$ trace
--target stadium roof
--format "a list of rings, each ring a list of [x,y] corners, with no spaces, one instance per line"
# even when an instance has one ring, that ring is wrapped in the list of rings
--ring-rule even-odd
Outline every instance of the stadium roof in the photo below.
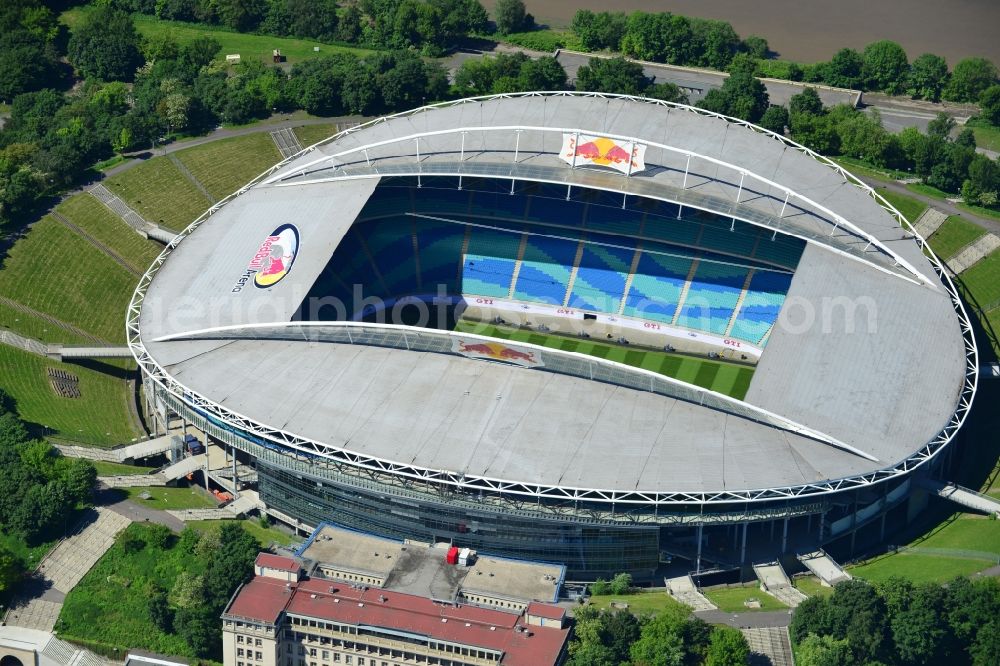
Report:
[[[199,405],[259,427],[257,433],[366,465],[415,475],[443,473],[459,485],[474,479],[629,493],[728,493],[766,488],[804,487],[843,477],[877,481],[877,470],[908,469],[948,441],[975,389],[975,348],[963,323],[964,313],[921,249],[922,240],[901,228],[890,207],[849,176],[799,146],[746,124],[680,106],[615,96],[557,94],[492,97],[430,107],[360,126],[287,161],[201,221],[140,286],[130,319],[130,340],[141,364],[179,396],[198,396]],[[301,331],[281,332],[382,176],[435,174],[545,180],[678,202],[791,233],[808,241],[779,319],[741,407],[732,410],[712,396],[680,399],[616,385],[424,351],[303,340]],[[646,171],[632,176],[571,167],[558,158],[563,133],[578,132],[646,143]],[[237,289],[239,276],[269,233],[289,221],[297,224],[302,239],[289,277],[270,289]],[[234,326],[273,324],[267,336]]]

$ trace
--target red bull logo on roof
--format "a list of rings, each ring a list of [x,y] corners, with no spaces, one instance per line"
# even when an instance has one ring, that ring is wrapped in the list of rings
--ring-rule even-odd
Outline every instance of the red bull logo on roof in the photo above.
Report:
[[[452,347],[453,351],[467,357],[507,362],[526,367],[541,367],[543,363],[537,352],[508,345],[504,343],[479,340],[467,340],[454,338]]]
[[[256,287],[264,289],[275,285],[290,272],[299,248],[299,232],[294,225],[286,224],[278,227],[262,242],[249,262],[247,267],[231,291],[238,294],[251,280]]]
[[[646,145],[637,142],[571,133],[563,133],[563,146],[559,156],[565,161],[573,166],[593,165],[612,168],[626,174],[632,174],[645,169],[644,156]]]

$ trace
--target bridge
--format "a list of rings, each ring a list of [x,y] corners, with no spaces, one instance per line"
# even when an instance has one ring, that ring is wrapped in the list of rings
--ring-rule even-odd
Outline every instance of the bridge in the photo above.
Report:
[[[75,346],[56,344],[51,344],[46,346],[46,356],[54,360],[61,361],[69,359],[91,359],[114,358],[131,358],[132,354],[127,346]]]

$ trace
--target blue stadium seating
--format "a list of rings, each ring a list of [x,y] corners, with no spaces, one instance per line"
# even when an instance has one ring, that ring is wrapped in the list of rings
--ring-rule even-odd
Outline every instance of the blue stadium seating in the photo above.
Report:
[[[568,305],[578,308],[614,313],[618,311],[624,294],[628,275],[635,252],[634,248],[630,248],[585,244],[570,296]]]
[[[652,320],[665,323],[671,323],[675,315],[678,301],[693,261],[690,257],[679,257],[643,252],[626,298],[623,315]]]
[[[730,336],[757,344],[777,318],[791,282],[792,275],[777,272],[757,270],[752,277],[745,297],[730,332]]]
[[[380,187],[339,247],[311,293],[336,296],[348,302],[348,316],[357,310],[351,285],[364,284],[364,296],[396,297],[413,293],[435,293],[440,283],[448,293],[515,299],[625,315],[759,343],[776,321],[791,281],[791,274],[764,267],[777,265],[795,268],[804,243],[783,235],[772,241],[771,232],[740,222],[734,223],[690,210],[681,221],[667,215],[674,206],[646,201],[622,208],[611,205],[618,195],[585,193],[568,202],[552,196],[522,196],[484,189],[460,191],[427,187],[419,191],[396,185]],[[400,209],[454,220],[454,223],[400,214]],[[634,276],[629,276],[637,248],[641,248]],[[523,189],[551,195],[542,185]],[[575,271],[572,290],[566,290]]]
[[[470,227],[468,248],[464,257],[461,289],[463,293],[502,298],[506,298],[509,293],[521,241],[521,234],[476,227]]]
[[[676,321],[678,326],[706,331],[717,334],[724,334],[730,320],[749,271],[746,267],[737,266],[713,262],[700,262],[695,271],[686,297]]]
[[[578,242],[537,235],[529,235],[514,292],[515,299],[561,305],[563,304],[571,271],[577,252]]]

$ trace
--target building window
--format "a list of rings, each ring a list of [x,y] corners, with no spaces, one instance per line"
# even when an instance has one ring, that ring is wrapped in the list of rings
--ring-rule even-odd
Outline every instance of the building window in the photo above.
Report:
[[[263,658],[262,652],[258,652],[260,651],[256,652],[256,660],[262,660]]]
[[[237,648],[237,656],[240,657],[244,656],[244,649],[242,648]]]
[[[238,644],[242,644],[244,641],[244,637],[241,635],[237,635],[236,637],[236,641]]]

